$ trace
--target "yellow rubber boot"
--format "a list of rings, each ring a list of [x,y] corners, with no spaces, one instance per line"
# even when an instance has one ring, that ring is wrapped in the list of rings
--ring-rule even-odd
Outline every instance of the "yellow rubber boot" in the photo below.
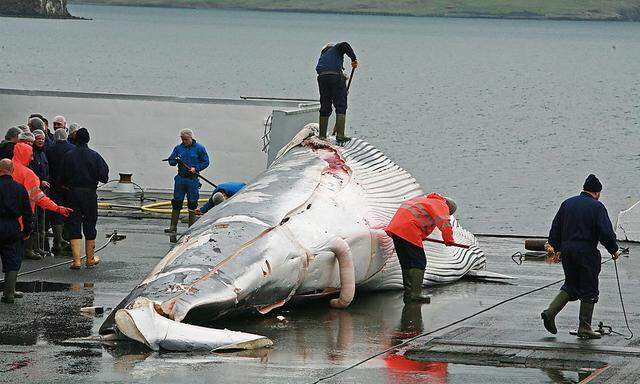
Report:
[[[73,261],[70,267],[72,269],[80,269],[81,265],[81,244],[82,240],[80,239],[71,239],[70,244],[71,242],[71,249],[73,260]]]
[[[98,265],[100,262],[100,258],[96,256],[95,255],[95,240],[86,240],[85,244],[86,260],[86,266],[88,267],[92,267]]]

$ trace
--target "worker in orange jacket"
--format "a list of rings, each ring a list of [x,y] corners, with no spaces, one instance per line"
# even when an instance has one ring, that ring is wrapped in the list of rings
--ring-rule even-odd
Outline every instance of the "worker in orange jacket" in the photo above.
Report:
[[[454,244],[453,233],[449,216],[457,210],[455,202],[436,193],[432,193],[426,196],[415,197],[403,203],[391,220],[385,230],[388,235],[392,238],[402,271],[404,290],[404,303],[415,302],[429,303],[429,297],[422,294],[422,286],[426,265],[426,257],[423,246],[423,242],[433,231],[436,227],[441,231],[443,240],[447,246]]]
[[[27,191],[29,197],[32,210],[34,210],[36,205],[42,209],[54,212],[66,217],[73,211],[69,208],[59,206],[43,193],[40,188],[41,183],[40,180],[32,170],[28,166],[33,156],[33,149],[30,145],[23,143],[17,143],[14,147],[12,178],[18,183],[24,186]],[[33,245],[34,237],[32,236],[26,241],[25,248],[25,257],[29,259],[41,259],[41,257],[33,252]]]

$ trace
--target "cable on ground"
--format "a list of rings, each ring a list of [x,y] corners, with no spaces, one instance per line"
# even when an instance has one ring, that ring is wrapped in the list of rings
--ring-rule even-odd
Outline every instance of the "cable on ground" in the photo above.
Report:
[[[320,378],[312,383],[315,384],[328,380],[344,373],[382,355],[407,345],[416,340],[431,335],[461,323],[491,310],[497,307],[525,296],[534,293],[563,282],[564,278],[517,295],[501,301],[484,309],[458,320],[440,327],[434,330],[423,333],[406,340],[401,343],[386,349],[351,365],[337,372]],[[616,278],[624,315],[628,330],[631,332],[631,336],[624,339],[629,340],[634,336],[629,326],[622,296],[621,291],[616,263],[613,264],[616,265]],[[604,264],[614,259],[607,259],[600,264]],[[611,332],[620,335],[618,332],[613,331]]]

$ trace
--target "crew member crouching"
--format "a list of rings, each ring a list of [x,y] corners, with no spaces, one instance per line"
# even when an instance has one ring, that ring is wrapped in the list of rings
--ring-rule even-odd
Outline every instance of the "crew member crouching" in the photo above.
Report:
[[[220,184],[216,187],[208,201],[201,208],[196,210],[196,214],[199,215],[205,214],[207,212],[212,208],[218,205],[234,195],[247,185],[241,182],[227,182]]]
[[[432,232],[436,227],[440,229],[444,241],[447,246],[454,244],[453,233],[450,221],[450,215],[456,211],[456,204],[451,200],[436,193],[432,193],[426,196],[415,197],[403,203],[391,220],[385,230],[388,235],[392,238],[402,271],[404,291],[403,299],[405,303],[412,302],[419,302],[428,303],[430,298],[422,293],[422,285],[427,262],[423,246],[423,242]]]

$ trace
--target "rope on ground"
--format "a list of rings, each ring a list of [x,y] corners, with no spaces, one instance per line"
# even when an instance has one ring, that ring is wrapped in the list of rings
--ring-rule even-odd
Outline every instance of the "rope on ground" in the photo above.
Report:
[[[617,261],[615,259],[614,261],[615,270],[616,276],[617,284],[620,300],[623,313],[627,329],[630,334],[627,338],[626,336],[622,334],[612,330],[611,332],[619,335],[624,337],[626,341],[627,340],[631,340],[632,339],[634,335],[629,325],[628,319],[622,294],[621,291],[620,283],[617,265]]]
[[[51,269],[70,264],[74,260],[68,260],[66,261],[50,265],[32,270],[18,273],[18,276],[22,276]],[[118,235],[117,230],[114,230],[112,234],[108,237],[107,241],[95,250],[95,253],[97,253],[104,249],[108,245],[111,243],[115,243],[118,241],[123,239],[122,235]],[[81,257],[81,260],[85,259],[86,255]],[[4,279],[1,279],[0,283],[4,283]]]
[[[454,326],[491,310],[497,307],[520,298],[547,288],[560,283],[564,281],[564,278],[517,295],[501,301],[489,307],[431,331],[427,332],[421,334],[406,340],[399,344],[393,346],[375,354],[365,359],[351,365],[335,373],[320,378],[313,382],[313,384],[317,384],[335,377],[343,373],[359,366],[375,358],[392,351],[407,345],[416,340],[433,334]],[[631,332],[628,323],[621,292],[617,270],[617,263],[616,266],[616,276],[618,283],[618,287],[623,308],[623,312],[625,317],[629,331]],[[600,264],[605,264],[613,259],[607,259]],[[633,337],[633,333],[631,333],[631,337]]]

